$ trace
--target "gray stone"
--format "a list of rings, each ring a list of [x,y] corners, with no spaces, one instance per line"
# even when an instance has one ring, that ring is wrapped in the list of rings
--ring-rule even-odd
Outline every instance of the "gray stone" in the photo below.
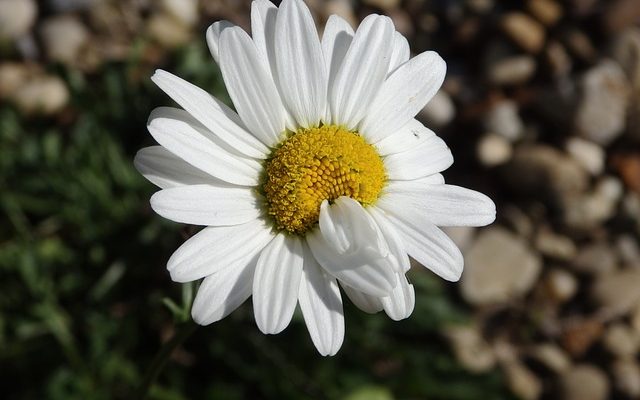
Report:
[[[603,172],[605,164],[605,153],[601,146],[590,141],[575,137],[571,137],[566,144],[566,150],[580,165],[594,176],[598,176]]]
[[[420,117],[424,119],[428,124],[430,126],[436,128],[444,126],[451,122],[455,116],[456,112],[455,106],[450,96],[444,91],[440,89],[420,113]]]
[[[522,239],[506,230],[498,227],[491,227],[481,232],[465,256],[466,266],[462,278],[460,288],[464,299],[474,305],[486,305],[505,302],[524,295],[529,292],[537,280],[541,267],[541,260]]]
[[[43,115],[47,116],[55,114],[65,107],[70,99],[70,95],[68,89],[62,80],[56,76],[40,76],[32,79],[18,89],[13,97],[14,102],[20,111],[26,115]]]
[[[640,274],[640,270],[636,269],[628,269],[600,277],[601,278],[596,281],[591,289],[592,296],[606,313],[613,316],[622,315],[626,315],[633,311],[640,303]]]
[[[504,164],[511,159],[513,151],[511,143],[502,136],[492,133],[488,133],[483,136],[478,143],[476,153],[481,164],[487,167],[492,167]]]
[[[44,21],[40,28],[40,34],[42,38],[46,52],[50,60],[60,62],[67,64],[73,64],[77,62],[83,48],[88,45],[90,37],[88,29],[75,17],[65,15],[50,18]]]
[[[457,360],[466,369],[475,373],[487,372],[493,369],[496,363],[496,358],[489,344],[484,340],[478,327],[473,324],[468,326],[453,326],[446,328],[444,334],[448,339],[452,347]]]
[[[635,399],[640,398],[640,366],[635,359],[621,359],[615,361],[612,366],[612,373],[614,377],[614,381],[616,388],[629,397]]]
[[[603,275],[611,273],[616,269],[618,260],[614,251],[608,243],[598,242],[581,247],[573,261],[570,265],[575,271],[592,275]]]
[[[586,138],[602,145],[607,145],[617,138],[624,130],[626,123],[626,112],[629,102],[630,91],[628,79],[618,64],[611,60],[605,60],[588,71],[581,79],[581,88],[582,94],[576,112],[574,121],[576,131]]]
[[[513,85],[525,83],[531,78],[536,71],[536,62],[534,58],[528,55],[522,55],[520,56],[512,56],[501,59],[491,64],[488,70],[488,78],[493,84],[500,85]]]
[[[637,353],[640,345],[640,337],[637,332],[627,325],[623,323],[614,323],[607,328],[602,340],[605,347],[611,354],[617,357],[624,358],[634,357]]]
[[[562,400],[604,400],[608,398],[609,392],[609,382],[605,373],[595,366],[583,364],[576,366],[565,373],[561,378],[561,386],[563,394]]]
[[[29,33],[36,19],[38,12],[38,6],[34,0],[0,0],[0,39],[17,39]]]
[[[486,114],[484,118],[484,127],[487,132],[497,134],[511,141],[515,141],[521,138],[524,128],[522,121],[519,115],[518,105],[514,102],[510,100],[504,100],[495,104]]]

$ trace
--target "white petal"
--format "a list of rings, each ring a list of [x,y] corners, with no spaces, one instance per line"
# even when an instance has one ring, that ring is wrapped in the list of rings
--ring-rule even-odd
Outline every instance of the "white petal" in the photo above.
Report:
[[[319,228],[307,233],[307,240],[314,255],[327,272],[355,289],[371,295],[382,297],[389,294],[395,282],[393,269],[388,258],[388,247],[374,221],[356,200],[343,196],[337,199],[330,207],[326,201],[321,205]]]
[[[251,5],[251,32],[253,41],[259,54],[262,59],[265,66],[275,77],[275,29],[278,9],[271,1],[265,0],[254,0]]]
[[[221,32],[225,29],[235,26],[234,24],[225,20],[221,20],[223,21],[218,21],[209,26],[206,32],[206,39],[209,50],[216,63],[219,63],[219,41]]]
[[[335,355],[342,345],[344,337],[344,320],[342,300],[336,279],[326,273],[317,262],[307,246],[305,244],[304,255],[304,265],[302,279],[299,290],[299,304],[308,330],[314,344],[322,356]]]
[[[396,276],[398,282],[391,295],[380,299],[385,311],[390,318],[396,321],[408,318],[414,310],[415,304],[415,293],[413,285],[410,284],[404,274],[397,273]]]
[[[258,327],[264,334],[277,334],[286,328],[291,320],[297,303],[300,283],[303,269],[303,249],[301,240],[295,236],[286,236],[280,233],[262,252],[258,261],[255,273],[253,287],[253,298],[254,316]]]
[[[231,153],[226,145],[189,115],[186,111],[167,107],[161,107],[154,109],[149,118],[148,130],[157,142],[174,154],[200,170],[227,182],[239,185],[254,186],[258,184],[262,166],[257,160],[242,157]]]
[[[236,263],[228,268],[226,268],[204,278],[199,288],[192,307],[191,314],[195,322],[201,325],[208,325],[222,319],[231,313],[249,298],[252,292],[253,277],[259,253],[249,257],[243,258],[241,262]]]
[[[450,150],[444,141],[437,136],[433,136],[423,141],[413,148],[404,152],[391,154],[383,158],[383,162],[389,178],[395,180],[413,180],[434,174],[442,171],[448,168],[453,162],[453,157]]]
[[[375,143],[394,132],[415,117],[418,112],[425,106],[441,86],[446,72],[446,64],[436,52],[424,52],[397,68],[386,80],[377,94],[359,128],[359,132],[371,143]]]
[[[199,184],[210,183],[219,185],[223,182],[207,174],[184,161],[161,146],[151,146],[139,150],[134,159],[134,166],[144,177],[154,184],[161,188],[167,188]]]
[[[388,221],[382,212],[378,209],[374,207],[371,207],[367,210],[373,218],[387,243],[389,250],[389,260],[394,270],[398,273],[406,273],[410,268],[410,261],[407,253],[400,236],[396,231],[392,224]]]
[[[383,306],[381,302],[380,298],[368,295],[356,290],[345,284],[341,282],[341,285],[347,295],[353,304],[363,311],[367,313],[373,314],[383,310]]]
[[[444,279],[450,281],[456,281],[460,279],[464,262],[462,254],[455,244],[447,235],[421,215],[415,215],[409,216],[396,206],[393,210],[385,209],[385,215],[394,226],[403,239],[404,246],[411,257]]]
[[[275,145],[278,141],[285,128],[285,115],[284,108],[271,74],[265,67],[251,38],[239,27],[224,29],[221,35],[220,44],[220,67],[229,94],[242,120],[249,130],[264,143],[269,146]]]
[[[495,205],[490,198],[479,192],[457,186],[444,184],[428,185],[421,184],[414,181],[395,181],[393,190],[388,192],[379,199],[378,206],[387,209],[399,209],[408,214],[421,214],[432,223],[438,226],[486,226],[495,220],[496,210]]]
[[[396,31],[394,34],[394,39],[393,48],[391,56],[391,61],[389,67],[389,74],[393,73],[398,67],[408,61],[410,57],[410,48],[409,44],[407,40],[403,35]]]
[[[419,121],[414,119],[413,119],[406,124],[394,133],[374,144],[380,155],[386,156],[392,154],[404,152],[412,149],[418,146],[428,139],[436,135],[433,131],[426,127]]]
[[[163,217],[173,221],[187,224],[211,226],[238,225],[257,219],[261,215],[260,202],[254,188],[238,187],[224,187],[207,184],[202,184],[165,189],[155,193],[151,198],[151,206],[154,211]]]
[[[284,104],[301,127],[312,127],[318,125],[326,110],[327,88],[327,75],[321,45],[313,18],[307,6],[300,0],[284,0],[280,6],[276,23],[276,39],[275,44],[278,79],[278,83]]]
[[[223,103],[198,87],[174,75],[162,70],[158,70],[150,79],[161,89],[197,120],[218,137],[240,153],[251,157],[265,159],[269,153],[269,149],[255,137],[245,130],[243,123],[236,113]]]
[[[354,129],[366,114],[370,105],[380,88],[387,74],[391,55],[394,29],[391,19],[387,17],[373,14],[365,18],[360,25],[346,54],[342,64],[329,91],[330,106],[334,124],[345,125],[348,129]]]
[[[325,62],[325,68],[328,78],[328,88],[332,87],[337,73],[342,65],[345,56],[350,46],[353,39],[354,31],[348,22],[335,14],[330,16],[326,23],[321,43]],[[324,119],[327,123],[331,123],[331,115],[329,106],[327,103],[327,114]]]
[[[259,220],[240,225],[220,227],[209,227],[205,228],[189,239],[173,253],[168,262],[167,267],[173,280],[177,282],[190,282],[215,273],[259,252],[270,242],[274,235],[266,223]]]

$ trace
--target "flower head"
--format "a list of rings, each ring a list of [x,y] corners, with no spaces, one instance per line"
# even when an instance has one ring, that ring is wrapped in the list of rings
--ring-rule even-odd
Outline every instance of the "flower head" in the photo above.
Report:
[[[253,1],[251,19],[252,36],[226,21],[216,22],[206,31],[209,48],[220,69],[236,112],[199,88],[167,72],[158,70],[151,79],[183,109],[162,107],[152,111],[147,128],[160,145],[142,149],[134,160],[139,172],[162,189],[151,197],[151,206],[160,215],[177,222],[206,226],[174,252],[167,265],[173,281],[186,282],[203,279],[191,311],[195,322],[205,325],[222,319],[252,295],[255,321],[262,332],[275,334],[287,327],[298,303],[312,339],[320,354],[333,355],[339,350],[345,333],[341,289],[355,305],[367,312],[385,311],[395,321],[411,315],[415,299],[414,289],[406,277],[410,256],[445,279],[455,281],[461,276],[463,261],[460,251],[437,226],[480,226],[493,222],[496,208],[489,198],[477,192],[444,183],[441,173],[454,162],[450,151],[440,138],[414,118],[444,82],[445,64],[436,52],[425,52],[410,59],[408,41],[396,31],[390,18],[373,14],[364,19],[356,31],[339,16],[330,16],[320,40],[310,11],[301,0],[283,0],[279,9],[267,0]]]

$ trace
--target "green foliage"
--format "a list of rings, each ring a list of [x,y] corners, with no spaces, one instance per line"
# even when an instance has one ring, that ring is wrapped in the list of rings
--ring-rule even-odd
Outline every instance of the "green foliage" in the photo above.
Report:
[[[171,104],[148,80],[152,68],[143,66],[138,55],[145,49],[142,42],[129,63],[106,66],[100,74],[88,77],[74,71],[60,70],[73,92],[73,107],[56,119],[25,119],[9,106],[0,105],[0,361],[0,388],[5,399],[131,399],[155,353],[172,333],[175,324],[188,320],[194,286],[173,284],[163,266],[173,250],[193,231],[163,220],[149,211],[148,199],[154,188],[140,177],[131,164],[136,150],[152,143],[145,129],[146,117],[154,106]],[[252,322],[250,302],[218,324],[200,329],[175,353],[149,396],[157,400],[275,398],[387,399],[396,398],[461,399],[494,399],[507,397],[497,375],[471,376],[455,363],[437,331],[444,325],[465,318],[453,304],[444,284],[424,271],[414,271],[412,277],[416,286],[418,302],[412,319],[397,323],[381,315],[366,315],[347,304],[347,334],[342,351],[334,358],[321,358],[315,351],[299,314],[283,335],[263,336]],[[201,45],[181,50],[167,68],[226,99],[218,72]]]

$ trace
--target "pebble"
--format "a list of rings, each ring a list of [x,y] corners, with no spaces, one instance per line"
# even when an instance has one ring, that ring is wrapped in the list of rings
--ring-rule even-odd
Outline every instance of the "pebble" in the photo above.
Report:
[[[502,28],[505,32],[515,43],[528,52],[533,53],[538,53],[544,44],[545,40],[545,31],[543,26],[534,19],[523,13],[519,12],[511,12],[504,15],[501,22]]]
[[[484,340],[478,327],[473,325],[467,326],[453,326],[445,329],[445,335],[448,339],[453,349],[456,358],[464,368],[471,372],[478,373],[487,372],[493,369],[496,363],[496,358],[489,344]]]
[[[543,228],[538,231],[535,241],[535,246],[538,251],[545,256],[561,260],[570,260],[576,255],[577,251],[576,247],[572,240],[565,236],[557,234],[548,229]]]
[[[506,181],[517,191],[556,203],[561,204],[563,199],[581,194],[588,188],[589,177],[586,171],[571,157],[546,144],[526,144],[516,147],[511,162],[505,165],[504,170]]]
[[[496,61],[491,64],[488,70],[488,78],[490,82],[496,85],[516,85],[525,83],[530,80],[536,71],[536,62],[534,58],[528,55],[520,55],[518,56],[511,56]]]
[[[9,62],[7,63],[0,64],[0,99],[4,99],[12,97],[16,92],[25,82],[28,78],[30,74],[27,67],[22,64]]]
[[[511,143],[502,136],[492,133],[488,133],[483,136],[478,143],[476,153],[481,164],[487,167],[493,167],[504,164],[511,159],[513,151]]]
[[[429,126],[436,128],[445,126],[451,122],[456,115],[456,111],[454,103],[449,94],[442,90],[439,90],[420,113],[419,116],[427,122]]]
[[[189,42],[191,37],[191,33],[188,27],[178,22],[172,17],[163,13],[152,15],[147,21],[147,31],[149,35],[161,45],[168,48],[175,48],[183,45]]]
[[[198,12],[198,4],[197,0],[160,0],[160,8],[168,15],[172,16],[186,26],[193,26],[197,23],[199,15]]]
[[[90,35],[84,24],[74,17],[69,15],[63,15],[50,18],[44,21],[40,28],[40,35],[43,41],[46,52],[50,60],[67,64],[73,64],[77,62],[80,54],[83,49],[89,42]]]
[[[30,80],[18,89],[12,98],[21,112],[26,115],[35,115],[50,116],[56,114],[66,106],[70,98],[70,94],[68,89],[63,80],[55,76],[40,76]]]
[[[568,154],[572,156],[582,167],[594,176],[598,176],[603,172],[605,165],[605,159],[606,155],[602,147],[590,141],[575,137],[571,137],[567,142],[565,148]]]
[[[603,177],[597,184],[592,192],[578,197],[565,198],[563,206],[564,212],[564,222],[569,227],[579,231],[587,231],[592,230],[614,216],[618,203],[623,193],[623,188],[621,183],[618,179],[611,177]]]
[[[610,1],[606,3],[607,7],[606,11],[602,13],[604,19],[603,24],[608,31],[612,33],[619,32],[632,25],[635,24],[640,16],[640,0],[617,0],[615,1]]]
[[[637,289],[640,287],[640,270],[636,269],[628,269],[602,276],[596,281],[591,289],[591,294],[598,304],[611,315],[627,315],[637,307],[640,302],[640,290]]]
[[[632,236],[628,234],[624,234],[619,236],[616,240],[615,245],[617,253],[624,264],[632,266],[637,265],[640,261],[640,247],[637,240]]]
[[[592,43],[590,37],[581,31],[573,29],[568,31],[564,35],[563,40],[570,52],[583,61],[591,63],[597,56],[597,52]]]
[[[531,14],[546,26],[553,26],[562,18],[563,14],[562,6],[553,0],[529,0],[527,3],[527,8]]]
[[[529,369],[522,362],[513,362],[504,365],[503,370],[507,380],[507,383],[511,391],[519,398],[525,400],[535,400],[539,398],[543,389],[542,381]]]
[[[33,0],[0,0],[0,39],[17,39],[29,33],[36,19],[38,12],[38,8],[37,3]]]
[[[563,394],[562,400],[604,400],[608,398],[609,392],[609,382],[605,373],[598,368],[591,365],[583,364],[574,367],[561,376],[561,386]]]
[[[579,250],[577,255],[570,265],[575,271],[592,275],[600,276],[612,273],[616,269],[618,260],[616,254],[608,243],[602,242],[597,242],[581,247]]]
[[[379,8],[387,11],[393,9],[397,8],[400,4],[402,0],[363,0],[363,3],[370,6]]]
[[[621,358],[628,358],[633,357],[637,354],[640,344],[640,336],[629,326],[623,323],[614,323],[607,328],[602,339],[605,347],[612,355]]]
[[[481,232],[469,250],[466,255],[466,265],[460,287],[462,294],[466,301],[474,305],[486,305],[504,302],[524,295],[529,292],[537,280],[541,267],[541,260],[521,238],[500,227],[491,227]]]
[[[556,373],[565,373],[571,366],[571,359],[561,348],[554,344],[548,343],[537,345],[532,349],[530,351],[530,355],[537,360]]]
[[[612,48],[612,57],[622,68],[625,72],[634,89],[640,89],[640,27],[633,27],[626,30],[621,34],[616,36]]]
[[[623,359],[621,360],[616,360],[612,366],[612,371],[616,388],[629,397],[635,399],[640,398],[640,366],[636,360],[632,359]]]
[[[517,103],[511,100],[502,100],[497,103],[485,114],[483,122],[485,130],[488,132],[497,134],[511,141],[516,141],[522,137],[524,129],[523,123],[520,117]]]
[[[601,321],[591,318],[576,317],[567,321],[562,333],[561,343],[568,353],[575,357],[581,357],[600,339],[604,331],[604,327]]]
[[[573,65],[571,58],[562,44],[556,41],[550,41],[545,49],[545,57],[548,63],[554,77],[559,78],[568,76],[572,69]]]
[[[611,60],[605,60],[589,70],[581,79],[581,85],[582,95],[579,101],[574,121],[576,130],[587,139],[602,145],[607,145],[617,138],[624,130],[626,121],[626,114],[629,98],[629,83],[624,73],[618,64]]]
[[[578,281],[571,273],[561,269],[552,269],[547,275],[545,285],[550,296],[556,301],[562,303],[568,301],[575,295],[578,290]]]

